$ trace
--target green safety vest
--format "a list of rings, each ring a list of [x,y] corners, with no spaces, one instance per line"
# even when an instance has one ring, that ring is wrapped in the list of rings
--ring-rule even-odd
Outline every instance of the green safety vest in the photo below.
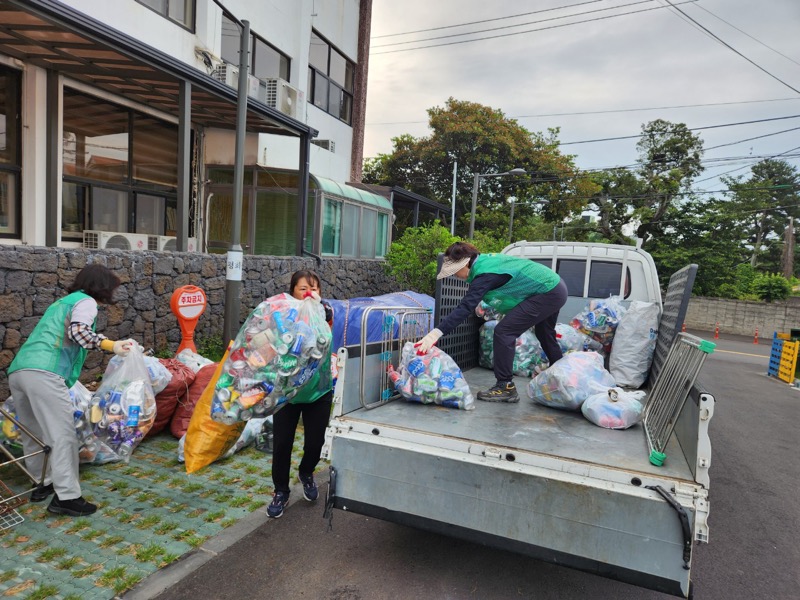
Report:
[[[555,288],[560,281],[560,276],[549,268],[528,259],[501,254],[479,254],[473,264],[468,275],[467,282],[471,283],[475,277],[487,273],[504,274],[511,275],[511,279],[504,285],[488,292],[484,296],[483,301],[499,312],[505,314],[524,300],[534,295],[546,293]]]
[[[18,352],[8,369],[8,375],[18,370],[29,369],[44,370],[63,377],[68,388],[72,386],[78,379],[87,354],[87,350],[67,337],[67,331],[70,324],[73,307],[80,301],[91,297],[83,292],[78,291],[70,294],[56,301],[47,309],[29,337]],[[94,332],[96,321],[91,324]]]

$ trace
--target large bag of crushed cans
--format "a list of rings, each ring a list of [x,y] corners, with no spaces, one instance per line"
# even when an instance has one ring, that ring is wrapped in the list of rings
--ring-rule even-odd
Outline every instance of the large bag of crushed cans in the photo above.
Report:
[[[90,421],[97,439],[104,443],[126,463],[130,460],[130,456],[153,424],[156,413],[156,404],[150,377],[142,352],[135,344],[128,354],[103,377],[101,384],[92,397],[90,409]]]
[[[325,320],[325,312],[322,304],[310,298],[298,300],[284,293],[269,298],[257,306],[246,320],[236,337],[230,354],[217,381],[211,404],[211,417],[217,422],[230,424],[272,414],[295,396],[299,388],[305,385],[328,389],[331,385],[331,371],[327,361],[330,357],[331,331]]]
[[[612,296],[606,299],[598,299],[590,300],[586,308],[572,319],[571,324],[574,328],[601,344],[603,353],[609,354],[616,329],[626,310],[619,296]]]
[[[398,393],[407,401],[425,404],[437,404],[445,407],[469,410],[474,409],[474,399],[458,365],[450,356],[434,345],[425,355],[418,355],[412,342],[406,342],[401,352],[400,362],[396,371],[390,363],[388,368],[390,381]]]
[[[536,371],[537,366],[544,368],[548,365],[548,360],[542,349],[540,342],[531,330],[527,330],[516,339],[515,351],[512,370],[515,375],[529,377]],[[493,340],[494,330],[499,321],[493,320],[483,324],[479,331],[479,365],[485,368],[493,369]]]
[[[549,368],[532,379],[528,386],[529,397],[536,402],[550,407],[569,410],[579,410],[584,401],[591,395],[605,392],[615,384],[613,378],[603,365],[603,357],[597,352],[572,352],[565,355]]]

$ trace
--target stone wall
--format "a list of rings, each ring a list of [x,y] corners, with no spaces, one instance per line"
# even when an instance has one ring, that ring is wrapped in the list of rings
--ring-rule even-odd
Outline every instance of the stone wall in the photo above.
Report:
[[[112,269],[123,282],[115,294],[116,304],[100,308],[96,330],[112,339],[134,338],[147,349],[176,351],[182,337],[177,322],[170,308],[171,296],[177,287],[194,284],[206,292],[208,305],[195,330],[195,338],[220,336],[223,328],[226,279],[226,255],[160,252],[134,252],[22,246],[0,246],[0,399],[8,395],[6,370],[21,344],[29,335],[43,313],[52,302],[66,294],[66,287],[87,263],[100,263]],[[242,322],[259,302],[272,295],[287,291],[292,273],[300,269],[312,269],[321,276],[323,296],[338,299],[375,296],[399,290],[393,278],[385,274],[383,261],[367,260],[323,259],[321,265],[313,258],[254,256],[245,255],[243,265],[240,316]],[[88,353],[82,380],[90,381],[104,371],[109,355],[100,351]]]
[[[699,297],[692,297],[689,304],[685,321],[687,328],[714,332],[718,323],[721,332],[754,337],[757,327],[760,338],[771,338],[774,332],[789,332],[794,328],[800,328],[800,298],[791,298],[784,301],[770,303]]]

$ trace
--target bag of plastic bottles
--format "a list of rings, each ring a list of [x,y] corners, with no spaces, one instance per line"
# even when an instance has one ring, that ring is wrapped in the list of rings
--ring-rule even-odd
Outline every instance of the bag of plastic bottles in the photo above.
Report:
[[[532,379],[528,386],[529,397],[536,402],[550,407],[569,410],[579,410],[584,401],[593,394],[604,393],[615,384],[613,378],[603,365],[603,357],[597,352],[572,352],[565,355],[546,370]]]
[[[197,373],[201,368],[210,364],[214,364],[214,362],[194,352],[188,348],[185,348],[175,356],[176,359],[190,367],[194,373]]]
[[[390,364],[388,368],[390,381],[398,393],[406,400],[426,404],[437,404],[445,407],[469,410],[474,409],[474,399],[458,365],[450,356],[434,345],[424,356],[417,355],[413,342],[405,342],[397,370]]]
[[[217,381],[211,405],[211,417],[217,422],[230,424],[272,414],[295,396],[302,386],[312,386],[316,389],[331,389],[331,370],[328,364],[332,336],[322,304],[310,298],[298,300],[284,293],[272,297],[259,304],[246,320],[236,337],[230,354]]]
[[[152,426],[156,415],[156,405],[155,396],[141,350],[135,345],[122,360],[120,365],[104,376],[100,386],[93,395],[90,408],[90,420],[95,436],[127,463],[132,453]]]
[[[76,434],[80,443],[79,450],[79,462],[87,464],[102,464],[119,461],[120,457],[102,441],[96,437],[90,418],[91,410],[92,394],[80,381],[76,382],[69,390],[70,399],[73,406],[73,415]]]
[[[595,394],[587,398],[581,407],[582,414],[591,422],[601,427],[611,429],[626,429],[638,423],[642,418],[643,406],[640,401],[645,395],[645,391],[627,392],[619,388],[611,388],[605,393]]]
[[[590,300],[586,308],[573,318],[571,325],[578,330],[601,344],[605,353],[609,354],[616,329],[626,310],[621,301],[621,296],[612,296],[606,299],[598,299]]]
[[[539,340],[531,330],[527,330],[516,339],[515,351],[512,369],[515,375],[528,377],[533,374],[537,366],[546,367],[548,360],[542,349]],[[493,340],[494,330],[499,321],[493,320],[483,324],[479,331],[479,343],[480,347],[479,358],[479,365],[485,368],[493,368]]]
[[[14,420],[7,418],[0,412],[0,439],[4,447],[15,456],[21,456],[24,452],[22,446],[21,431]],[[12,418],[16,419],[16,413],[15,404],[12,396],[10,396],[3,402],[0,405]]]
[[[152,356],[143,355],[143,361],[148,373],[153,391],[156,395],[163,391],[170,382],[172,378],[172,373],[163,365],[159,359]],[[110,360],[106,368],[104,376],[108,376],[115,370],[121,366],[124,358],[119,356],[113,356]]]
[[[603,354],[602,347],[600,343],[568,324],[562,323],[556,323],[556,337],[563,354],[576,351],[594,351]]]

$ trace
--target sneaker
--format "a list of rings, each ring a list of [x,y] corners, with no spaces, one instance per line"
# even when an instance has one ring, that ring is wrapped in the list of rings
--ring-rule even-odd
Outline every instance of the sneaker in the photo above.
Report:
[[[33,486],[31,494],[30,501],[36,503],[41,502],[45,500],[54,493],[53,483],[47,485],[41,486]]]
[[[97,511],[97,506],[87,501],[82,497],[66,500],[59,500],[57,493],[51,501],[47,509],[50,512],[56,514],[63,514],[77,517],[91,515]]]
[[[289,499],[289,492],[275,491],[273,498],[267,509],[267,515],[272,518],[278,518],[282,516]]]
[[[515,403],[519,401],[519,396],[516,388],[513,382],[502,383],[498,382],[495,386],[487,390],[478,392],[477,396],[479,400],[490,402],[496,402]]]
[[[304,498],[308,501],[316,501],[318,497],[318,487],[314,480],[313,475],[307,475],[299,474],[299,479],[302,484]]]

